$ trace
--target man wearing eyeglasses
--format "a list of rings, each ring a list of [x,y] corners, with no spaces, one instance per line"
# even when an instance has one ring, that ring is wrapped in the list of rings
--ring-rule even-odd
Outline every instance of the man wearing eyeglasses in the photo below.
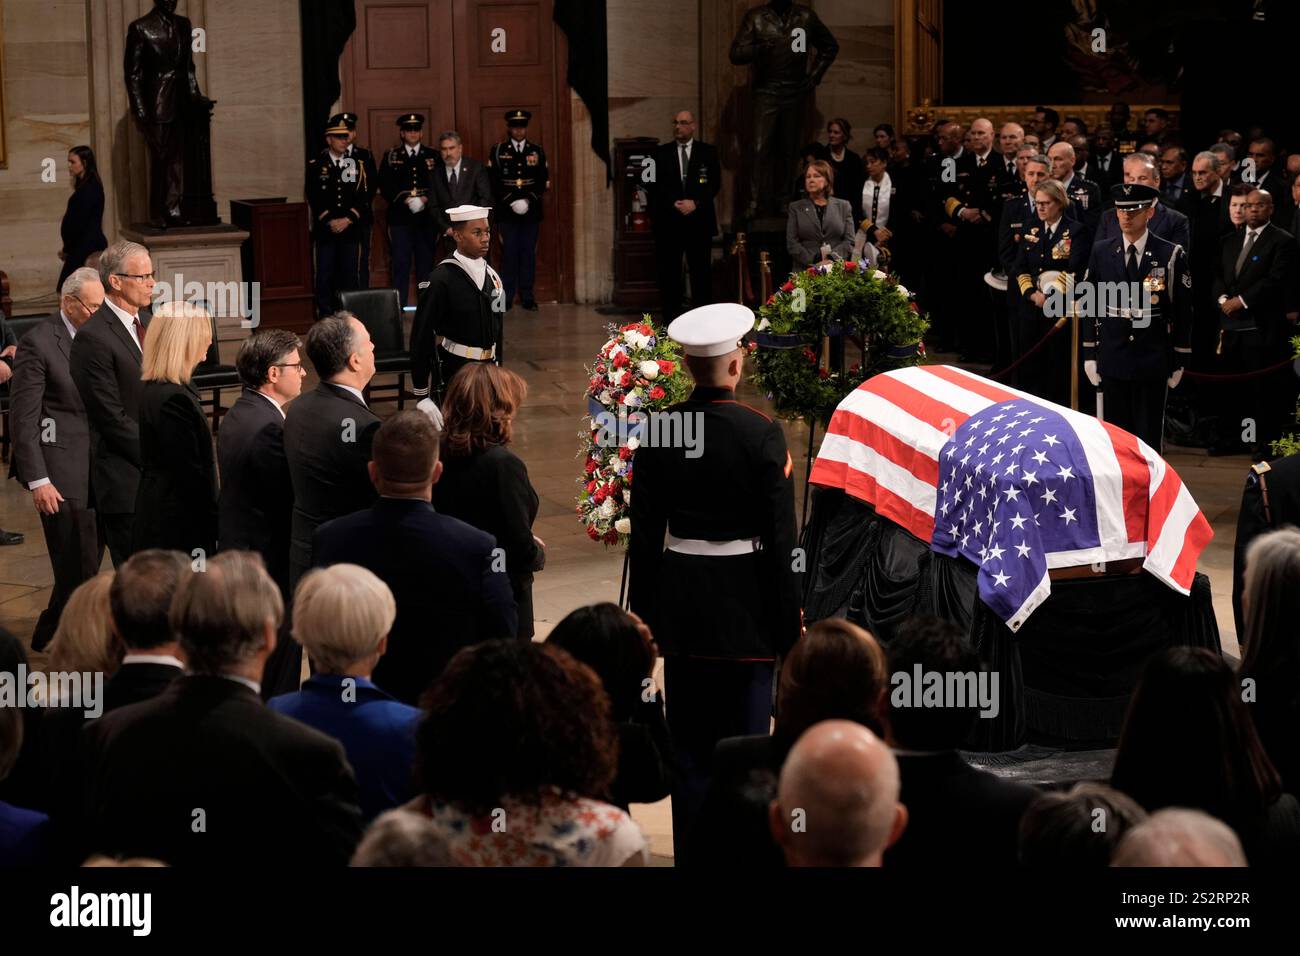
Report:
[[[90,431],[84,404],[72,379],[69,358],[72,343],[103,302],[104,292],[98,273],[84,266],[73,271],[63,284],[59,311],[31,329],[24,337],[16,357],[11,385],[10,427],[13,438],[15,475],[30,493],[42,526],[55,581],[47,607],[40,615],[32,636],[32,649],[43,650],[52,640],[68,597],[82,582],[97,574],[103,553],[90,496],[91,454]]]
[[[99,269],[105,293],[103,305],[90,317],[72,342],[70,359],[71,373],[89,418],[93,449],[91,486],[103,541],[108,547],[115,568],[130,556],[131,533],[141,462],[138,417],[143,350],[154,283],[153,268],[149,252],[143,245],[120,239],[101,253]]]

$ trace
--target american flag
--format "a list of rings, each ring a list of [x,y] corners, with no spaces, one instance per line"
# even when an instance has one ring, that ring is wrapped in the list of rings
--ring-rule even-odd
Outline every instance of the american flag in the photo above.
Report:
[[[920,366],[876,375],[845,398],[834,413],[810,475],[814,485],[838,488],[870,505],[942,554],[962,555],[977,565],[980,596],[1015,632],[1051,592],[1050,570],[1142,557],[1144,569],[1183,594],[1189,593],[1199,556],[1214,533],[1175,471],[1151,448],[1131,434],[1100,420],[949,366]]]

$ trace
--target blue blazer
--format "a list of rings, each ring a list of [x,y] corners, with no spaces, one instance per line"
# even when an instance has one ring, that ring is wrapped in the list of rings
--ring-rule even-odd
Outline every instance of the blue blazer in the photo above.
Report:
[[[345,689],[343,676],[318,673],[308,678],[300,691],[271,698],[267,705],[275,711],[298,720],[338,740],[343,746],[357,779],[362,815],[367,821],[415,796],[412,774],[415,751],[415,732],[421,713],[420,709],[396,701],[368,679],[352,678],[354,686]]]
[[[37,811],[25,809],[0,801],[0,868],[35,866],[49,861],[43,860],[43,853],[47,845],[50,819],[46,814]]]
[[[414,705],[454,654],[464,647],[491,639],[513,638],[516,634],[517,614],[503,555],[492,554],[497,545],[493,536],[447,515],[439,514],[426,500],[381,498],[372,507],[328,522],[317,528],[312,547],[313,564],[319,566],[347,562],[368,568],[389,586],[397,604],[397,615],[389,636],[388,651],[380,660],[372,677],[376,685],[402,702]]]

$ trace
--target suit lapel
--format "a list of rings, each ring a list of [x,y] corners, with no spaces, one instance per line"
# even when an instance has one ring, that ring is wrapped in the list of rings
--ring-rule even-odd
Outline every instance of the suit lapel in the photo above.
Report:
[[[128,351],[138,366],[142,366],[142,353],[131,334],[127,330],[116,313],[111,310],[106,303],[101,309],[113,335],[117,337]]]
[[[55,338],[57,345],[64,357],[70,361],[71,340],[60,313],[56,313],[53,318],[52,325]]]

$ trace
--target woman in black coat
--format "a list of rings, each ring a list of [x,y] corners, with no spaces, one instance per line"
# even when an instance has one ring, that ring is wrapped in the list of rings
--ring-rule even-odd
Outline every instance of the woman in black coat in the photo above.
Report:
[[[62,243],[60,256],[64,263],[55,290],[60,292],[67,277],[76,269],[84,265],[89,257],[107,247],[107,241],[101,228],[105,201],[103,187],[98,173],[94,152],[89,146],[75,146],[68,154],[68,166],[73,188],[60,228]]]
[[[545,562],[545,544],[531,532],[540,504],[522,460],[506,447],[511,439],[513,420],[527,393],[523,378],[490,362],[472,362],[455,373],[447,387],[441,411],[444,420],[440,448],[443,471],[432,492],[432,503],[439,512],[455,517],[493,535],[504,553],[505,567],[518,608],[518,638],[530,641],[534,633],[532,590],[534,572],[542,570]]]
[[[178,550],[192,557],[197,548],[208,558],[216,552],[217,526],[217,478],[211,433],[197,393],[189,383],[195,366],[204,359],[211,342],[211,321],[207,311],[196,305],[170,301],[155,311],[145,335],[142,377],[144,382],[139,405],[141,476],[136,502],[132,538],[132,553],[151,548]]]
[[[863,216],[862,204],[863,198],[862,193],[866,175],[864,161],[861,156],[847,146],[852,137],[851,126],[847,120],[842,118],[832,118],[827,125],[828,146],[826,159],[834,174],[834,190],[836,196],[847,201],[853,210],[855,225]]]

